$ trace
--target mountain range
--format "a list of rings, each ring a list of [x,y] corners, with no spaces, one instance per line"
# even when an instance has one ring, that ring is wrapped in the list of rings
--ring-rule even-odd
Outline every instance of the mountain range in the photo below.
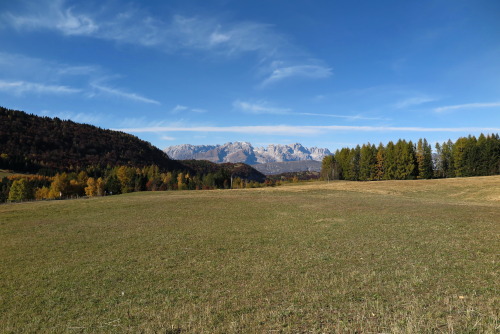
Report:
[[[221,145],[194,145],[186,144],[167,147],[164,151],[170,158],[178,160],[187,160],[191,159],[200,160],[206,160],[217,163],[222,163],[227,162],[236,163],[241,162],[252,165],[276,162],[299,161],[321,161],[324,156],[332,154],[328,149],[315,147],[307,148],[298,143],[287,145],[282,145],[276,144],[265,147],[253,147],[249,142],[231,142]]]

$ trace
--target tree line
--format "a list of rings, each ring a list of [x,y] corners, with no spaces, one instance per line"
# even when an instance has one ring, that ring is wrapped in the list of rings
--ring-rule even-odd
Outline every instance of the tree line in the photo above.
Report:
[[[252,180],[241,174],[231,164],[222,168],[218,168],[212,172],[204,174],[199,174],[186,171],[161,171],[158,166],[152,165],[141,168],[126,166],[111,167],[103,171],[92,169],[88,171],[70,172],[64,172],[58,173],[54,176],[34,175],[14,175],[3,178],[0,182],[0,202],[15,201],[75,198],[85,196],[91,197],[96,196],[113,195],[141,191],[195,190],[251,188],[266,186],[274,186],[276,182],[269,180]]]
[[[395,143],[391,141],[384,146],[381,142],[377,147],[373,144],[368,143],[354,148],[344,148],[337,150],[333,155],[325,157],[322,162],[321,178],[325,180],[335,179],[356,181],[422,179],[495,175],[500,174],[500,138],[498,134],[485,135],[481,134],[478,138],[474,136],[462,137],[453,142],[449,140],[441,144],[437,143],[434,152],[426,139],[421,139],[415,144],[410,141],[400,139]]]

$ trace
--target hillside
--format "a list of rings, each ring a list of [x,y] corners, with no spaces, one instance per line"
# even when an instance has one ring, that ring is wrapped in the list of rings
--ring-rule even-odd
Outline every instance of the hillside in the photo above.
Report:
[[[320,161],[306,160],[308,161],[295,161],[273,162],[252,165],[255,169],[266,175],[274,175],[283,173],[304,172],[306,171],[311,172],[320,172],[322,164]]]
[[[249,142],[230,142],[222,145],[192,145],[186,144],[167,147],[164,151],[173,159],[188,160],[194,159],[197,160],[206,160],[218,163],[228,162],[235,163],[257,164],[273,162],[298,161],[321,161],[324,156],[332,154],[328,149],[315,147],[309,148],[305,147],[298,143],[287,145],[269,145],[266,147],[253,147]]]
[[[181,163],[198,174],[205,174],[209,173],[216,174],[223,174],[229,178],[234,177],[238,177],[249,181],[264,182],[266,178],[266,176],[252,166],[242,163],[225,163],[219,164],[215,163],[205,160],[182,160]]]
[[[108,165],[113,166],[122,165],[135,166],[156,165],[165,170],[184,169],[181,164],[171,159],[163,152],[149,143],[129,134],[117,131],[106,130],[90,125],[77,123],[67,120],[61,120],[57,118],[41,117],[20,111],[0,107],[0,168],[22,171],[36,172],[43,168],[58,170],[74,170],[91,165],[104,167]]]

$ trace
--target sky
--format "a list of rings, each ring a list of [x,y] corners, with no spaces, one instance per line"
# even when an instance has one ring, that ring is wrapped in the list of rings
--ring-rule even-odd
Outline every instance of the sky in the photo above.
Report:
[[[130,133],[160,148],[179,144],[212,145],[238,141],[250,142],[254,146],[297,143],[334,150],[363,144],[426,138],[432,145],[465,136],[500,132],[500,0],[482,0],[363,1],[311,0],[159,0],[155,1],[93,0],[78,1],[64,0],[0,0],[0,106],[42,116],[57,117]]]

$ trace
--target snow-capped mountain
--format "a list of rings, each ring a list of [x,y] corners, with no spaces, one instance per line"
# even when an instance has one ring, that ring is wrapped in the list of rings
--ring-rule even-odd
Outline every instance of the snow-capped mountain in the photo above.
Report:
[[[191,159],[200,160],[207,160],[218,163],[227,162],[243,162],[249,164],[254,164],[274,162],[295,161],[303,161],[308,160],[321,161],[324,156],[332,154],[327,148],[316,148],[318,147],[307,148],[298,143],[287,145],[270,145],[266,147],[260,147],[254,148],[249,142],[230,142],[222,145],[192,145],[186,144],[167,147],[164,151],[173,159],[180,160],[187,160]]]

